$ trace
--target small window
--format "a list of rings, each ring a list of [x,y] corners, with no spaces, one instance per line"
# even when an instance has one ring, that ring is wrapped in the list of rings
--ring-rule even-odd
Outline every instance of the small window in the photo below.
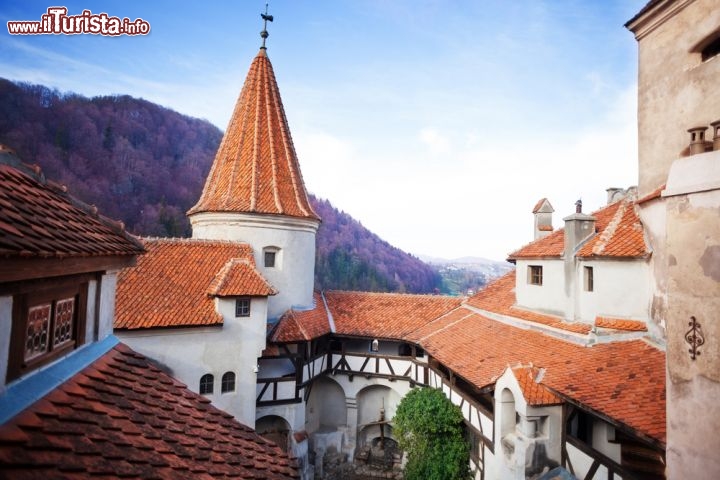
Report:
[[[199,385],[199,393],[205,395],[209,394],[213,394],[214,388],[214,376],[211,374],[206,374],[201,377]]]
[[[376,339],[375,339],[371,342],[370,347],[370,351],[373,352],[379,352],[379,341]]]
[[[593,267],[585,266],[584,269],[584,283],[585,291],[592,292],[594,291],[594,274]]]
[[[529,284],[541,286],[543,283],[543,273],[542,266],[534,266],[532,265],[528,267],[528,282]]]
[[[704,62],[720,54],[720,36],[716,38],[701,50],[701,58],[703,62]]]
[[[246,317],[250,316],[250,298],[240,298],[236,300],[236,308],[235,317]]]
[[[84,343],[85,315],[87,296],[87,283],[66,288],[61,288],[40,292],[33,292],[14,297],[10,355],[8,362],[7,379],[12,380],[32,370],[48,363]]]
[[[274,268],[278,269],[282,267],[281,266],[280,249],[274,246],[263,247],[263,264],[265,268]]]
[[[223,374],[221,381],[221,393],[226,393],[235,391],[235,373],[231,372],[227,372]]]
[[[275,268],[276,252],[274,251],[265,251],[264,254],[264,266],[267,268]]]

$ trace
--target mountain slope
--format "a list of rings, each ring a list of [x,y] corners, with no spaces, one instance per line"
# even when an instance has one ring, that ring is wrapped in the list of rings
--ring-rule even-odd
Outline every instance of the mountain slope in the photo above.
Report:
[[[0,78],[0,142],[14,149],[25,162],[39,164],[48,177],[68,186],[73,195],[86,202],[97,206],[103,214],[123,221],[129,231],[140,235],[170,237],[189,236],[191,232],[185,212],[197,201],[223,133],[207,121],[186,116],[147,101],[126,96],[108,96],[89,98],[74,94],[64,94],[40,85],[18,84]],[[327,201],[312,198],[313,206],[323,220],[317,239],[316,281],[319,288],[354,290],[432,292],[440,282],[432,268],[415,258],[393,247],[366,229],[348,215],[338,211]]]

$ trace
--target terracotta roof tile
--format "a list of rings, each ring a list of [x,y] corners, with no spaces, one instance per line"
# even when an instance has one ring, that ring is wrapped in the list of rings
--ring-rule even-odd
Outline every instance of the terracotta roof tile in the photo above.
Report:
[[[540,382],[545,372],[545,370],[531,365],[529,366],[521,366],[512,368],[512,371],[518,382],[528,405],[534,406],[562,404],[563,403],[561,399],[541,384]]]
[[[590,332],[591,326],[584,323],[569,323],[560,317],[536,312],[515,307],[516,300],[515,289],[516,272],[514,270],[486,286],[467,301],[467,305],[501,315],[511,316],[520,319],[576,333],[585,334]]]
[[[412,332],[447,312],[459,306],[462,300],[456,297],[382,293],[332,291],[325,293],[329,309],[332,314],[337,334],[342,335],[402,339],[406,337]]]
[[[627,331],[647,331],[647,327],[646,322],[638,320],[624,319],[597,316],[595,320],[595,326],[597,327],[616,330]]]
[[[119,344],[88,367],[2,426],[0,432],[0,476],[13,479],[122,477],[168,479],[224,478],[291,479],[299,477],[295,463],[279,448],[210,404],[208,400],[192,392],[157,368],[146,358]]]
[[[456,373],[478,387],[492,386],[508,365],[531,364],[546,371],[541,384],[660,442],[665,443],[665,353],[641,340],[618,342],[585,347],[530,330],[521,329],[486,318],[462,307],[452,314],[426,327],[437,331],[426,336],[419,342],[427,352]],[[437,322],[445,322],[444,328],[438,328]]]
[[[645,240],[641,221],[637,213],[633,196],[629,196],[592,213],[596,220],[596,234],[582,245],[575,255],[579,257],[586,258],[593,257],[644,257],[650,255],[650,249]],[[513,260],[525,258],[560,258],[564,252],[564,229],[560,229],[547,236],[532,242],[509,255],[509,259]]]
[[[118,276],[115,328],[120,329],[214,325],[222,324],[222,317],[216,311],[212,294],[225,295],[267,295],[272,288],[255,269],[252,250],[249,245],[237,242],[188,239],[143,239],[147,254],[139,259],[136,266],[122,270]]]
[[[243,295],[252,296],[266,296],[278,294],[277,292],[262,276],[248,259],[242,259],[234,258],[227,261],[218,274],[216,275],[207,291],[208,295],[215,296],[239,296]]]
[[[331,333],[330,323],[325,305],[322,296],[319,292],[313,292],[314,308],[310,310],[290,310],[283,315],[270,336],[272,342],[280,343],[304,341],[308,341],[326,334]]]
[[[29,258],[36,257],[54,257],[59,258],[116,255],[138,255],[144,251],[140,242],[125,231],[122,224],[98,215],[97,209],[83,203],[69,195],[65,187],[46,180],[38,167],[32,167],[23,164],[13,155],[4,150],[0,150],[0,256]]]
[[[211,212],[233,212],[275,214],[312,219],[320,219],[310,205],[284,111],[273,69],[265,50],[261,50],[253,61],[228,126],[217,153],[199,201],[188,213]]]

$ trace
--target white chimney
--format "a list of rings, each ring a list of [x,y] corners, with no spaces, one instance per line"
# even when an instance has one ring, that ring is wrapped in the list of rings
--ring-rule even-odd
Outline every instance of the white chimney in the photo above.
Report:
[[[534,239],[536,240],[544,237],[553,232],[552,217],[554,210],[547,198],[541,198],[536,204],[533,210],[534,218]]]

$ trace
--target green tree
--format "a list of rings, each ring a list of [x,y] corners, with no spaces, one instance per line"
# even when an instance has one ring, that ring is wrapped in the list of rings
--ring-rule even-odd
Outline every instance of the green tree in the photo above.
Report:
[[[407,455],[407,462],[404,471],[404,480],[465,480],[470,478],[469,463],[469,446],[464,437],[463,417],[459,408],[450,402],[440,390],[429,388],[412,389],[412,391],[400,402],[394,418],[394,430],[400,446]]]

